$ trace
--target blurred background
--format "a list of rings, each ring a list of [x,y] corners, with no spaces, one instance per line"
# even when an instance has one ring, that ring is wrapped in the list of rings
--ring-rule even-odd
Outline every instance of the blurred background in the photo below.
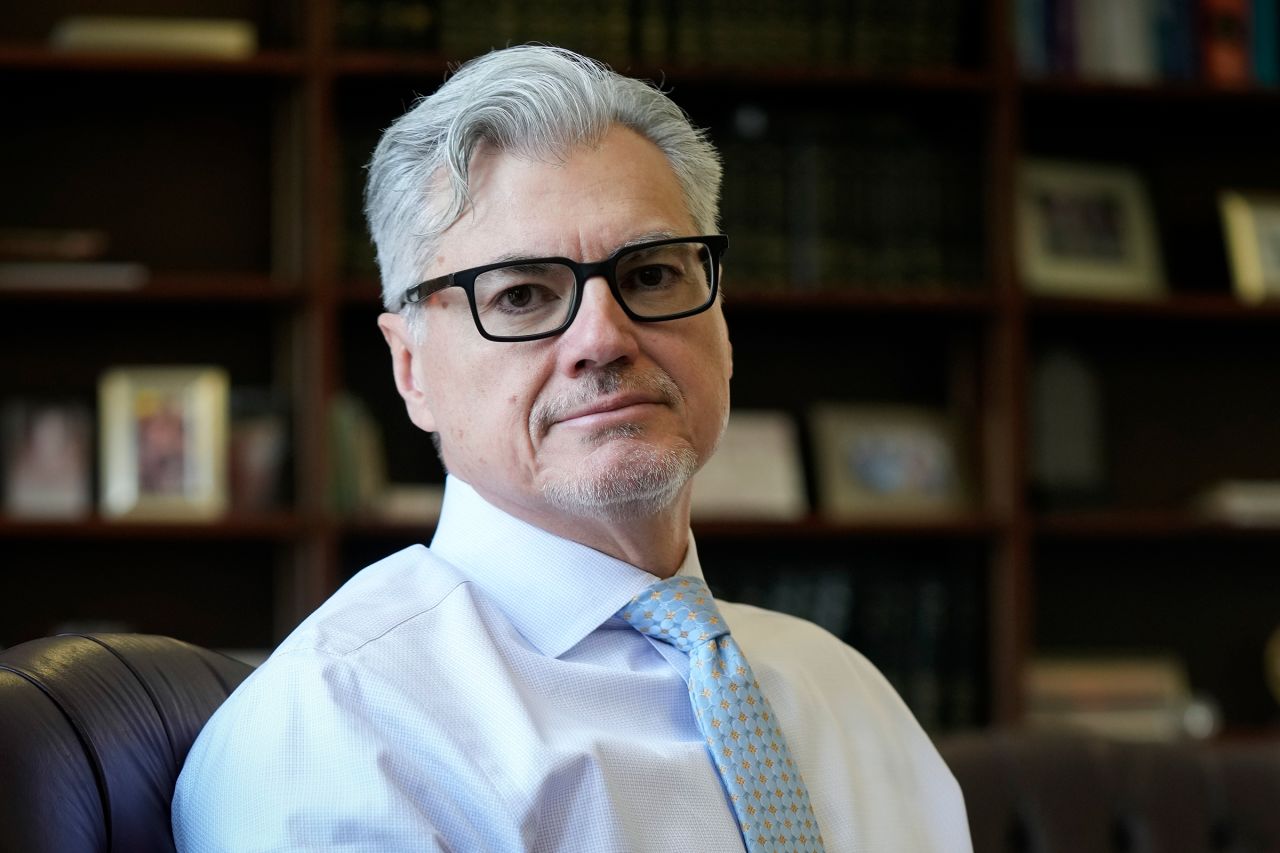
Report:
[[[318,0],[53,0],[9,8],[0,22],[0,81],[9,117],[0,145],[0,564],[5,580],[0,647],[64,630],[150,631],[259,657],[364,564],[430,537],[444,477],[428,440],[405,418],[374,321],[380,309],[376,269],[359,207],[364,165],[381,129],[442,81],[451,65],[496,46],[535,40],[574,48],[663,86],[724,153],[725,306],[735,347],[734,414],[720,456],[698,477],[695,530],[708,579],[719,594],[804,615],[856,645],[890,678],[931,733],[996,724],[1075,722],[1138,739],[1255,738],[1280,734],[1280,312],[1280,29],[1274,0],[686,0]]]

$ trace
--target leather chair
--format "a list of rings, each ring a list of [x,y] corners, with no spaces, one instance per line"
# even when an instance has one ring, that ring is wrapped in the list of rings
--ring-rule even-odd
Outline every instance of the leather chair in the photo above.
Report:
[[[179,773],[194,739],[211,715],[253,668],[241,662],[171,638],[134,634],[87,634],[35,639],[0,652],[0,850],[27,853],[80,853],[94,850],[139,853],[175,850],[170,823],[170,802]]]
[[[1082,733],[998,730],[947,737],[938,745],[964,792],[975,853],[1211,853],[1280,853],[1280,740],[1200,744],[1180,743],[1121,743]]]

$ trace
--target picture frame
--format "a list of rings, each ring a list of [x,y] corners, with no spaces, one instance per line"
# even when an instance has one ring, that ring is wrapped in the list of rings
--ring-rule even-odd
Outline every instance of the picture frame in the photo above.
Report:
[[[796,419],[785,410],[732,410],[718,448],[695,477],[691,505],[692,518],[697,521],[721,520],[796,521],[806,516],[809,510]]]
[[[1021,274],[1027,291],[1041,295],[1098,298],[1158,299],[1165,295],[1165,281],[1159,241],[1150,203],[1144,184],[1135,170],[1117,166],[1056,160],[1028,159],[1019,164],[1016,200],[1018,254]]]
[[[44,401],[12,399],[0,406],[0,467],[3,471],[3,497],[0,508],[6,516],[14,518],[71,520],[88,516],[92,509],[92,420],[89,407],[79,402]]]
[[[99,382],[101,513],[110,518],[165,521],[208,520],[225,513],[228,505],[227,461],[229,418],[229,380],[225,371],[214,366],[114,368],[104,373]]]
[[[1219,197],[1219,206],[1234,291],[1242,301],[1253,304],[1280,297],[1280,194],[1271,194],[1233,190],[1224,190]]]
[[[854,520],[872,517],[915,518],[955,515],[971,508],[973,488],[968,475],[960,427],[946,412],[921,406],[822,403],[811,408],[810,419],[819,503],[822,514],[836,520]]]

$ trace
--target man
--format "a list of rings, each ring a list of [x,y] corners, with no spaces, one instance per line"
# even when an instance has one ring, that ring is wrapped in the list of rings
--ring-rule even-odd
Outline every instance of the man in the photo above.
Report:
[[[260,849],[689,851],[795,850],[968,851],[967,825],[958,787],[930,743],[884,679],[857,653],[803,620],[709,598],[688,527],[691,477],[715,449],[728,414],[731,349],[717,294],[725,239],[715,234],[720,168],[715,150],[663,94],[566,51],[518,46],[474,60],[387,130],[371,161],[367,208],[382,271],[386,312],[379,320],[410,419],[435,439],[449,473],[444,508],[430,549],[417,545],[364,570],[299,627],[214,717],[191,752],[174,799],[174,829],[180,850]]]

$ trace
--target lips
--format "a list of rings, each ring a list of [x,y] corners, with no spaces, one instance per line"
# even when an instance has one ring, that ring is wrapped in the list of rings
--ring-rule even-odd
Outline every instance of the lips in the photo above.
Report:
[[[661,370],[639,371],[624,365],[611,365],[584,376],[581,381],[562,393],[540,398],[532,408],[529,423],[531,439],[538,442],[554,425],[575,420],[582,424],[590,423],[589,419],[601,422],[624,419],[627,413],[611,417],[609,413],[647,404],[663,405],[674,408],[680,405],[683,399],[680,389],[671,377]]]
[[[623,394],[625,395],[612,396],[597,400],[569,411],[556,420],[556,424],[596,415],[601,415],[638,405],[651,404],[657,405],[666,403],[662,398],[647,394]]]

